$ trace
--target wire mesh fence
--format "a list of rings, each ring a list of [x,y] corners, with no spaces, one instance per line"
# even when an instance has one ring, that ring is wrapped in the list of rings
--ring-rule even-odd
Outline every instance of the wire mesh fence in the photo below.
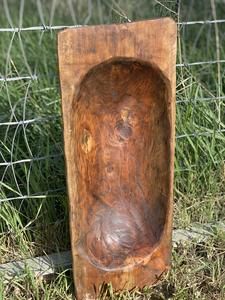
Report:
[[[40,249],[29,248],[31,243],[42,244],[44,251],[48,252],[55,248],[68,249],[68,240],[59,241],[63,231],[68,237],[67,222],[67,209],[60,107],[60,99],[56,51],[56,35],[59,30],[100,23],[127,22],[151,17],[170,16],[176,19],[179,32],[177,66],[177,101],[175,183],[175,196],[187,194],[196,196],[211,193],[223,194],[225,135],[225,108],[224,73],[225,59],[223,46],[225,38],[224,4],[222,0],[192,1],[145,1],[106,1],[102,0],[92,1],[59,1],[55,0],[49,1],[13,1],[1,0],[0,27],[0,49],[1,53],[0,66],[0,188],[1,216],[0,231],[26,235],[29,247],[23,250],[35,255]],[[49,237],[55,242],[49,243]]]

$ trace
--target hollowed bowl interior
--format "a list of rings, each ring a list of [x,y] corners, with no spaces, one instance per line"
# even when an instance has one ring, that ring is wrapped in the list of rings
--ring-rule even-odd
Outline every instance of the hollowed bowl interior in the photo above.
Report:
[[[80,84],[78,93],[74,96],[73,109],[74,117],[72,127],[74,131],[75,144],[74,148],[76,160],[76,181],[78,193],[78,204],[80,212],[79,228],[80,234],[79,251],[93,264],[101,269],[108,270],[122,269],[137,264],[150,256],[153,250],[159,244],[166,221],[170,188],[169,189],[170,159],[170,141],[171,131],[168,113],[168,106],[170,99],[170,86],[168,81],[160,70],[153,65],[136,59],[118,58],[113,58],[94,67],[85,75]]]

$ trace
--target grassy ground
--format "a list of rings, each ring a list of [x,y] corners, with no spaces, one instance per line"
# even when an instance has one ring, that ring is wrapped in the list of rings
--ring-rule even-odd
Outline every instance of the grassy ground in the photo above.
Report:
[[[10,77],[24,76],[36,74],[38,80],[23,80],[8,82],[0,82],[0,124],[0,142],[0,263],[69,249],[68,217],[63,154],[59,85],[56,52],[56,31],[41,31],[14,33],[0,32],[0,75]],[[213,223],[225,219],[224,195],[225,167],[224,163],[225,141],[225,112],[224,101],[215,98],[225,96],[224,83],[225,79],[224,64],[207,64],[177,69],[177,119],[176,126],[177,142],[176,146],[174,228],[184,228],[194,223]],[[26,27],[44,24],[49,25],[91,24],[124,22],[128,19],[136,20],[169,15],[180,21],[212,19],[216,16],[213,7],[215,3],[218,20],[224,18],[225,10],[223,0],[181,1],[180,12],[177,16],[176,1],[162,0],[135,0],[55,1],[30,1],[0,0],[0,27]],[[151,289],[113,295],[110,287],[102,291],[102,299],[225,299],[225,279],[224,268],[225,237],[223,233],[215,228],[214,237],[203,243],[194,243],[179,246],[173,250],[173,264],[171,272],[163,279],[161,284]],[[180,38],[178,42],[178,63],[224,59],[225,24],[180,26]],[[6,285],[0,280],[0,299],[73,299],[73,287],[70,271],[58,274],[57,278],[45,280],[36,280],[28,269],[24,275]],[[22,120],[31,120],[26,124],[17,124]],[[15,122],[13,125],[6,122]]]

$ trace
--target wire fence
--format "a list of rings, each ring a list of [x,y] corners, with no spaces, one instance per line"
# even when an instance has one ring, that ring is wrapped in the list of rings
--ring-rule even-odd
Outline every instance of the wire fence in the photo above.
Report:
[[[59,86],[58,80],[55,42],[55,34],[60,30],[67,28],[75,28],[89,24],[94,14],[93,1],[85,1],[87,16],[83,7],[79,8],[85,17],[82,25],[54,24],[56,11],[62,8],[60,1],[52,0],[48,9],[48,23],[44,11],[44,3],[36,0],[36,10],[39,22],[31,18],[30,25],[23,25],[25,18],[24,12],[26,0],[19,1],[17,21],[18,26],[15,26],[15,18],[10,8],[7,0],[3,0],[2,4],[4,17],[8,26],[0,26],[0,39],[3,51],[0,66],[0,91],[1,95],[0,114],[0,203],[38,199],[55,198],[66,195],[63,155]],[[195,170],[195,179],[223,165],[224,161],[225,138],[224,105],[225,96],[223,88],[225,56],[221,46],[224,39],[224,30],[225,19],[217,19],[215,1],[209,1],[211,12],[211,18],[195,20],[180,21],[179,15],[170,8],[177,21],[178,30],[180,34],[178,42],[177,76],[177,132],[176,173],[184,173],[178,181],[183,180],[183,187],[190,178],[184,179]],[[117,3],[113,0],[114,6],[112,12],[123,21],[131,21]],[[77,23],[78,17],[74,9],[76,1],[68,0],[65,4],[70,11],[73,22]],[[202,165],[204,161],[208,163],[203,172]],[[162,9],[168,1],[156,1],[162,3]],[[208,42],[213,45],[208,52]],[[190,37],[194,37],[191,43],[187,42]],[[103,18],[99,10],[99,19]],[[193,152],[193,158],[188,157]],[[181,0],[180,10],[183,8]],[[193,54],[188,56],[188,51]]]
[[[41,32],[56,31],[61,30],[67,28],[75,28],[80,27],[85,25],[47,25],[43,23],[41,26],[22,27],[23,10],[25,1],[21,1],[20,8],[20,19],[19,23],[21,23],[21,27],[14,27],[10,15],[8,6],[7,1],[3,1],[6,16],[11,27],[7,28],[0,28],[0,32],[2,36],[6,33],[19,34],[19,35],[25,32],[31,32],[36,31]],[[34,123],[46,122],[57,119],[61,116],[52,116],[42,117],[38,116],[31,119],[24,118],[26,119],[3,122],[0,122],[0,127],[5,126],[9,128],[11,126],[23,126]],[[12,76],[0,76],[0,82],[6,83],[10,82],[19,81],[28,81],[28,85],[32,80],[36,81],[44,75],[40,74],[26,74],[28,75],[10,77]],[[225,23],[225,19],[219,19],[217,20],[201,20],[181,22],[177,22],[178,28],[180,31],[184,27],[189,26],[208,25],[217,24],[221,24]],[[181,67],[186,68],[194,66],[213,65],[213,64],[220,65],[225,63],[225,59],[220,59],[216,60],[198,61],[188,62],[184,62],[176,64],[177,68]],[[47,159],[63,154],[56,154],[58,155],[48,156],[36,157],[21,159],[14,161],[5,161],[4,157],[2,157],[5,162],[0,162],[0,167],[7,167],[22,163],[28,163],[39,160]],[[192,136],[206,135],[213,134],[216,130],[212,130],[209,132],[195,132],[187,134],[180,134],[176,136],[177,139],[186,138]],[[206,97],[198,98],[194,99],[195,102],[197,101],[201,102],[210,101],[217,101],[222,102],[225,98],[225,96],[215,96],[211,97]],[[38,10],[40,15],[40,19],[44,20],[41,3],[40,1],[37,1]],[[176,104],[181,104],[186,103],[192,101],[193,99],[178,99]],[[30,69],[29,65],[27,62],[26,55],[24,52],[23,46],[21,44],[21,49],[24,55],[24,60],[28,67],[27,69]],[[10,49],[8,49],[8,60],[10,56]],[[220,129],[219,132],[224,132],[224,129]],[[56,5],[54,0],[52,6]],[[15,35],[14,35],[12,39],[15,39]],[[13,115],[13,109],[12,112]]]

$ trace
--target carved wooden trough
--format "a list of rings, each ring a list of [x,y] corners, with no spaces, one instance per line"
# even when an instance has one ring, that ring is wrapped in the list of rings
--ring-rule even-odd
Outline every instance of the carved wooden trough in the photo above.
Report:
[[[64,30],[58,37],[58,47],[64,130],[64,137],[70,212],[71,240],[75,286],[78,299],[96,299],[101,284],[111,282],[115,290],[142,287],[156,282],[161,274],[169,267],[171,247],[173,177],[174,152],[176,32],[176,23],[168,18],[116,25],[95,26]]]

